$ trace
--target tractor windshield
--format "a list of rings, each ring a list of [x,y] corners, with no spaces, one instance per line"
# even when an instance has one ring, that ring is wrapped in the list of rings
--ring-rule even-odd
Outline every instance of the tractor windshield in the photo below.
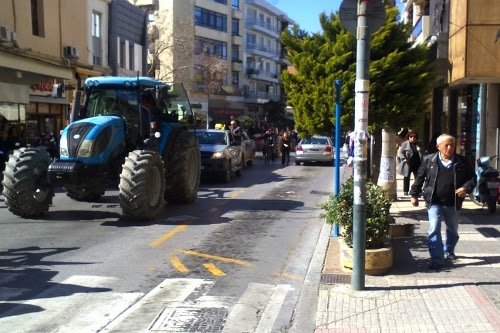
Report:
[[[92,117],[108,115],[113,115],[111,114],[120,115],[125,110],[137,110],[138,99],[137,98],[137,90],[116,89],[104,87],[96,87],[91,90],[87,97],[86,117]]]

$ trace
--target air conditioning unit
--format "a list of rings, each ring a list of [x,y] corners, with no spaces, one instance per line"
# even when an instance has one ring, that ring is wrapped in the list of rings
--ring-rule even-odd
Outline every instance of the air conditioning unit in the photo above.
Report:
[[[79,59],[79,53],[77,48],[73,46],[66,46],[64,47],[64,51],[65,57],[66,57],[70,59]]]
[[[4,26],[0,26],[0,42],[6,42],[10,41],[12,36],[11,33],[10,29]]]

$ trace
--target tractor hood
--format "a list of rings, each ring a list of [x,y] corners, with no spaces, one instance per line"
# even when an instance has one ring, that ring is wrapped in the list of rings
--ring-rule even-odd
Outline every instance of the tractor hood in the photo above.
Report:
[[[100,116],[85,119],[74,122],[67,126],[61,134],[60,147],[61,160],[67,159],[71,160],[78,159],[88,159],[95,160],[95,163],[100,163],[108,159],[111,154],[115,154],[117,150],[125,149],[125,123],[123,119],[117,116]],[[93,163],[88,160],[87,163]]]

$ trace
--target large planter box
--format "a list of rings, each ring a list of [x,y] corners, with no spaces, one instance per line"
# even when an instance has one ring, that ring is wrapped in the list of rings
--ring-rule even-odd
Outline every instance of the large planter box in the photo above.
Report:
[[[392,268],[393,262],[393,252],[392,247],[389,246],[384,248],[378,249],[365,249],[365,275],[382,275],[388,272]],[[353,267],[353,248],[347,246],[343,241],[344,240],[339,240],[340,244],[340,258],[342,270],[348,272],[352,271]]]

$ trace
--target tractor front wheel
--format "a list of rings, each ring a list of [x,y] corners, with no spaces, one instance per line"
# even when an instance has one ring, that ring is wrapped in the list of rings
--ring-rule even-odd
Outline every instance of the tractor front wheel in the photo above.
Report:
[[[163,200],[162,196],[164,192],[165,182],[165,174],[163,162],[159,154],[153,151],[137,150],[130,152],[124,163],[120,177],[119,190],[119,198],[121,207],[124,215],[129,218],[141,220],[150,220],[155,218],[159,213]]]
[[[52,201],[54,194],[53,187],[49,184],[47,175],[49,164],[53,161],[48,153],[44,150],[36,148],[22,148],[14,151],[10,156],[4,171],[4,178],[2,182],[3,188],[3,194],[5,198],[5,203],[10,211],[15,215],[25,218],[36,217],[41,215],[47,212]]]

